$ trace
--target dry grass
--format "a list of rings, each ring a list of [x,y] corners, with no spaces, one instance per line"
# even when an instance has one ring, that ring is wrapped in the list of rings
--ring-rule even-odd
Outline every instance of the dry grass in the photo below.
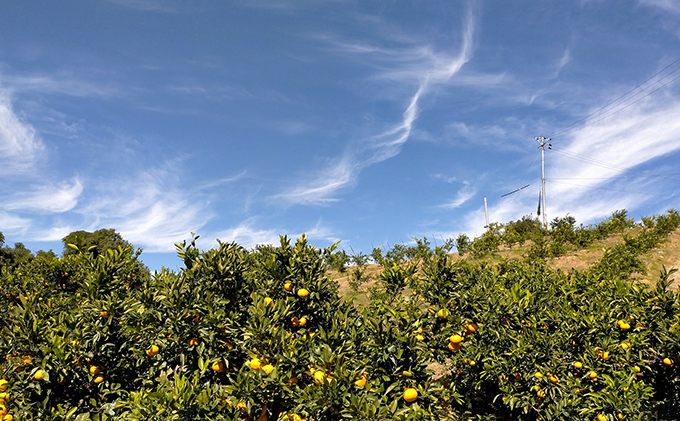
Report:
[[[567,272],[573,269],[580,271],[584,270],[596,263],[603,257],[605,250],[623,241],[623,235],[635,236],[640,232],[641,228],[631,228],[622,233],[613,235],[603,240],[596,241],[585,249],[569,251],[563,256],[549,259],[548,263],[551,268]],[[647,254],[640,257],[646,268],[646,274],[636,274],[632,277],[653,285],[664,266],[668,271],[672,268],[680,268],[680,228],[674,232],[654,250]],[[329,277],[339,283],[339,294],[345,299],[352,302],[356,305],[365,305],[368,300],[367,288],[375,285],[381,270],[380,264],[366,265],[366,274],[369,280],[356,292],[351,289],[349,281],[353,267],[349,267],[345,273],[340,273],[336,271],[329,271]],[[530,248],[530,243],[522,246],[516,246],[512,248],[502,247],[492,256],[481,259],[488,263],[498,262],[501,258],[512,259],[522,258]],[[449,256],[454,261],[460,259],[459,254],[455,253]],[[678,285],[674,283],[670,288],[677,291]],[[680,272],[675,278],[680,282]]]

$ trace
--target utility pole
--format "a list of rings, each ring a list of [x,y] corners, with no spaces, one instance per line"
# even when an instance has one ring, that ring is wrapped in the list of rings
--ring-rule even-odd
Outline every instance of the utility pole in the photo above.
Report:
[[[540,137],[536,137],[535,140],[539,142],[539,147],[538,147],[541,151],[541,168],[542,190],[542,207],[543,225],[547,230],[546,200],[545,183],[545,171],[544,158],[545,146],[548,146],[548,149],[551,149],[552,145],[550,142],[551,138]]]
[[[484,204],[486,220],[486,226],[490,225],[489,224],[489,217],[487,203],[487,199],[485,195],[484,200]]]

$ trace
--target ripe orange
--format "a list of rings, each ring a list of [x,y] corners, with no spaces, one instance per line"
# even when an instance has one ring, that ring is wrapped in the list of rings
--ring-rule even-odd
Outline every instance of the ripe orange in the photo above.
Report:
[[[236,406],[238,410],[243,413],[247,411],[247,406],[243,401],[239,401]]]
[[[323,372],[319,370],[320,371],[315,371],[313,376],[314,380],[314,381],[317,385],[321,385],[323,382],[325,378],[325,376]]]
[[[599,376],[598,375],[596,372],[593,371],[591,371],[588,373],[588,377],[594,380],[595,379]]]
[[[146,351],[146,355],[150,357],[152,357],[158,354],[160,350],[158,346],[157,345],[153,345],[147,350]]]
[[[13,415],[9,414],[8,414],[4,416],[3,421],[13,421],[14,419]]]
[[[367,378],[365,374],[362,374],[359,379],[355,381],[355,385],[360,388],[364,388],[367,382]]]
[[[456,351],[460,350],[460,344],[458,343],[449,342],[448,347],[448,349],[452,351]]]
[[[641,369],[639,366],[634,366],[634,369],[635,373],[640,373]]]
[[[89,367],[89,372],[94,375],[98,374],[102,371],[96,366],[93,365]]]
[[[195,337],[193,337],[189,339],[187,343],[188,343],[189,346],[195,346],[199,344],[199,339]]]
[[[607,418],[602,414],[598,414],[597,419],[599,421],[607,421]]]
[[[306,325],[307,321],[306,317],[303,316],[303,317],[299,319],[299,325],[300,327],[304,327]]]
[[[287,291],[291,291],[293,288],[292,284],[289,282],[287,282],[286,284],[285,282],[284,289]]]
[[[553,375],[549,375],[549,380],[553,383],[559,383],[559,378],[557,376]]]
[[[545,398],[546,394],[543,390],[539,389],[537,392],[537,396],[540,398]]]
[[[410,403],[415,401],[418,397],[418,393],[416,389],[414,388],[408,388],[404,391],[403,396],[403,398],[405,401]]]
[[[476,365],[476,362],[474,360],[470,360],[469,365],[472,367]]]
[[[460,344],[464,339],[463,337],[457,334],[453,334],[449,339],[450,342],[454,344]]]
[[[266,297],[264,300],[266,306],[269,306],[273,303],[273,299],[269,297]]]
[[[301,298],[305,298],[309,296],[309,291],[307,290],[308,289],[302,288],[298,290],[297,295]]]
[[[449,315],[449,311],[446,309],[441,309],[437,312],[437,316],[441,319],[447,319]]]
[[[108,312],[104,310],[100,312],[101,317],[106,318],[104,319],[108,319],[110,316]]]
[[[667,366],[671,366],[673,364],[673,360],[669,359],[671,358],[666,357],[665,359],[664,357],[663,363]]]
[[[578,362],[574,362],[573,366],[578,369],[581,369],[583,366],[581,362],[577,361]]]
[[[218,372],[223,372],[225,368],[224,362],[222,361],[215,361],[212,365],[212,370]]]
[[[99,384],[104,381],[104,377],[103,375],[99,375],[95,377],[93,381],[95,384]]]
[[[271,374],[274,370],[274,368],[271,364],[267,364],[262,367],[262,371],[267,375]]]
[[[8,387],[9,386],[9,382],[8,381],[4,379],[0,379],[0,392],[4,392]]]
[[[417,340],[422,341],[426,338],[421,334],[418,334],[415,336]]]
[[[255,370],[259,370],[261,368],[262,362],[257,358],[255,358],[251,360],[249,364],[251,369]]]
[[[41,370],[37,370],[34,374],[34,379],[39,381],[44,379],[44,372]]]
[[[478,326],[476,323],[472,322],[466,322],[465,325],[465,329],[466,333],[474,333],[478,330]]]

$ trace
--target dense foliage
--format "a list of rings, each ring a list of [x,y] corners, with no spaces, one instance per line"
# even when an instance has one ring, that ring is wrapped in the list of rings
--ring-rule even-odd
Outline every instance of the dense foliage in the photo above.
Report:
[[[453,240],[433,248],[426,239],[371,253],[382,269],[367,305],[358,308],[338,296],[338,284],[328,278],[327,270],[348,258],[337,255],[335,247],[320,249],[310,245],[304,236],[293,242],[284,237],[278,246],[261,246],[249,251],[233,243],[220,243],[219,247],[201,252],[192,241],[177,245],[185,269],[149,274],[131,245],[103,250],[86,247],[60,257],[45,253],[0,267],[0,419],[9,420],[342,420],[436,420],[445,419],[552,420],[679,419],[680,408],[680,301],[670,289],[673,271],[663,271],[653,287],[631,280],[631,273],[644,270],[639,257],[658,246],[680,223],[678,212],[644,219],[643,225],[606,251],[601,261],[586,270],[566,273],[549,269],[537,249],[538,238],[548,238],[541,247],[548,251],[555,244],[585,244],[583,240],[630,228],[632,224],[621,211],[598,226],[577,228],[571,219],[556,220],[547,231],[528,219],[491,227],[486,236],[468,243],[471,249],[499,247],[511,232],[534,251],[519,259],[502,259],[494,265],[480,259],[450,259]],[[356,259],[364,266],[367,255]]]

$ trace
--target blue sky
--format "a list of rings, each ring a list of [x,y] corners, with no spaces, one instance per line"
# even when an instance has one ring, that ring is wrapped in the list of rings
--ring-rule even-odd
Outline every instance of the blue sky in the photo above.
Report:
[[[624,207],[635,218],[679,207],[680,104],[680,46],[680,2],[672,0],[488,1],[186,1],[130,0],[44,2],[27,0],[0,4],[0,228],[9,244],[22,241],[30,248],[62,250],[60,239],[72,231],[114,228],[143,251],[143,260],[153,269],[179,266],[173,244],[198,233],[202,248],[214,246],[216,238],[250,247],[260,243],[276,243],[280,234],[296,237],[304,232],[319,247],[341,240],[341,248],[362,253],[425,236],[437,243],[460,234],[480,235],[485,225],[483,198],[487,196],[491,221],[506,222],[536,212],[540,182],[540,159],[535,136],[552,136],[554,148],[546,153],[548,219],[569,214],[584,223],[595,222]],[[528,188],[506,198],[501,195],[528,184]]]

